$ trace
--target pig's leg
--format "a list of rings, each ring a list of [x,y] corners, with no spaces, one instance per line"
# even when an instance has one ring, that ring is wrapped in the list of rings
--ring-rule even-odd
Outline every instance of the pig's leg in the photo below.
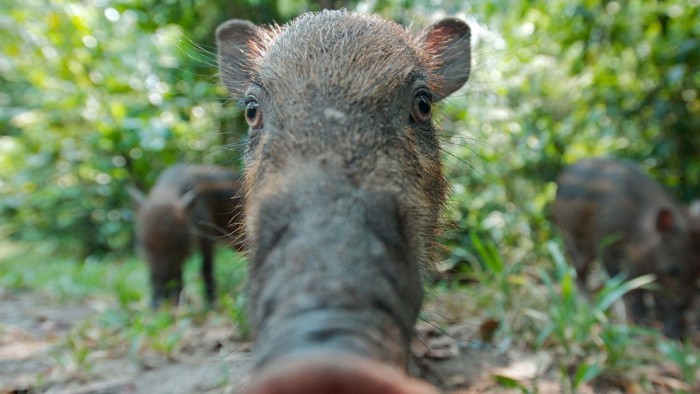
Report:
[[[200,246],[202,253],[202,273],[205,289],[205,299],[209,306],[213,305],[215,301],[215,281],[213,269],[213,241],[205,237],[200,237]]]

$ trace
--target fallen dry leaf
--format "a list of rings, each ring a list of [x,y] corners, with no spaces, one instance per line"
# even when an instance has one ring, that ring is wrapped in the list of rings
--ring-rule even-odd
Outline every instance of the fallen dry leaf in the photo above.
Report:
[[[491,375],[495,376],[499,376],[518,381],[525,381],[534,379],[540,376],[549,369],[552,363],[552,358],[551,354],[544,352],[540,352],[513,363],[505,367],[497,368],[492,371]]]
[[[18,360],[30,358],[38,354],[46,351],[53,343],[40,340],[33,340],[29,339],[29,340],[18,341],[0,346],[0,360]]]
[[[691,392],[691,387],[689,384],[675,378],[670,377],[666,376],[657,375],[653,375],[649,378],[654,384],[673,390],[679,390],[689,392]]]

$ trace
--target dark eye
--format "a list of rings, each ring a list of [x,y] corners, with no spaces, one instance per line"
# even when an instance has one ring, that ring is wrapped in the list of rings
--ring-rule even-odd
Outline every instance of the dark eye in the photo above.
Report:
[[[414,95],[412,104],[410,112],[410,119],[412,122],[423,123],[428,123],[430,119],[431,114],[432,102],[432,98],[430,93],[426,90],[418,90]]]
[[[681,269],[678,265],[674,264],[671,264],[670,266],[666,268],[666,274],[672,277],[677,278],[681,276]]]
[[[263,121],[262,112],[258,103],[256,100],[251,98],[245,102],[245,117],[248,124],[252,129],[260,129],[263,125]]]

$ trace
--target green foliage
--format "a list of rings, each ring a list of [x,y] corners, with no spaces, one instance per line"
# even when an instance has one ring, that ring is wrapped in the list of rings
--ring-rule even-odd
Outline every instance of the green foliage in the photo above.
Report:
[[[497,101],[500,119],[483,121],[483,113],[472,111],[482,129],[487,124],[510,140],[507,146],[518,155],[501,158],[512,162],[511,169],[533,181],[553,180],[563,164],[585,156],[607,154],[634,158],[653,168],[664,182],[675,189],[678,196],[685,200],[700,193],[698,182],[700,140],[694,137],[700,126],[700,101],[697,76],[700,69],[700,43],[697,39],[699,3],[683,1],[653,2],[639,0],[618,2],[529,1],[496,8],[474,6],[476,17],[485,19],[501,41],[483,43],[482,47],[499,45],[503,51],[501,64],[488,70],[485,78],[500,85]],[[477,68],[482,56],[477,52]]]
[[[506,264],[498,248],[491,242],[482,240],[477,234],[471,232],[470,236],[471,244],[476,253],[468,258],[470,264],[462,269],[462,275],[472,282],[479,284],[478,301],[474,303],[478,310],[487,311],[489,316],[498,320],[500,329],[509,332],[516,323],[512,320],[520,318],[511,312],[517,310],[518,300],[525,280],[522,263]]]
[[[555,353],[564,380],[571,390],[599,377],[633,382],[659,353],[645,343],[666,343],[657,332],[628,327],[608,320],[610,303],[641,283],[614,278],[605,283],[602,291],[588,302],[578,295],[573,274],[562,255],[547,245],[559,240],[548,219],[548,207],[557,189],[553,181],[565,165],[584,157],[604,155],[630,158],[638,162],[683,202],[700,195],[699,120],[698,76],[700,72],[700,51],[687,52],[685,48],[697,48],[699,2],[587,1],[472,2],[460,9],[457,2],[441,1],[447,13],[463,10],[471,23],[474,44],[472,75],[463,94],[450,98],[441,108],[445,113],[441,123],[447,171],[453,186],[444,241],[449,252],[445,257],[448,266],[480,267],[477,282],[468,288],[476,305],[490,305],[489,313],[499,309],[488,301],[505,295],[509,297],[507,313],[495,315],[505,323],[498,336],[528,346],[541,346]],[[483,250],[470,234],[478,234],[483,242],[497,245],[500,264],[489,264],[493,253]],[[513,269],[524,282],[511,283],[507,291],[501,289],[506,275],[502,268]],[[689,347],[673,360],[684,371],[683,360],[696,360],[698,350]]]
[[[689,384],[693,384],[697,383],[696,371],[700,368],[700,358],[698,357],[696,349],[688,343],[683,343],[667,341],[658,342],[658,349],[663,356],[670,360],[680,368],[683,380]]]
[[[303,11],[353,3],[256,0],[228,2],[100,1],[85,3],[10,0],[3,5],[0,74],[4,92],[0,94],[0,213],[5,224],[0,232],[16,239],[54,242],[83,256],[130,249],[132,210],[124,188],[129,183],[146,190],[164,167],[177,161],[220,163],[238,168],[244,127],[217,80],[212,32],[217,24],[232,16],[264,22],[281,22]],[[359,2],[357,9],[378,12],[403,22],[428,23],[436,5],[449,14],[464,12],[474,30],[474,72],[464,95],[451,98],[443,108],[448,115],[441,120],[450,176],[455,187],[452,221],[461,228],[484,228],[497,240],[511,244],[531,238],[541,242],[550,233],[543,212],[553,193],[551,182],[564,164],[585,156],[607,154],[637,159],[684,200],[699,194],[700,163],[697,159],[700,100],[699,94],[698,1],[646,2],[642,0],[600,3],[583,1],[480,2],[395,0]]]
[[[509,246],[533,240],[541,244],[551,235],[545,210],[554,193],[553,181],[564,165],[587,156],[609,155],[634,159],[653,174],[684,202],[700,194],[700,165],[697,132],[700,128],[700,101],[697,77],[700,73],[700,50],[686,51],[698,46],[698,2],[671,1],[667,2],[626,1],[614,2],[529,1],[525,2],[473,2],[466,7],[474,35],[473,71],[464,96],[451,98],[443,108],[448,112],[442,123],[449,173],[454,189],[450,220],[459,228],[484,229],[491,233],[497,242],[505,241]],[[443,0],[442,6],[450,10],[452,6]]]
[[[127,183],[147,189],[162,169],[177,161],[219,163],[237,168],[241,150],[237,144],[244,132],[232,115],[238,112],[232,105],[226,106],[225,91],[218,86],[213,49],[213,29],[229,15],[266,20],[282,19],[270,1],[262,0],[250,7],[244,3],[187,1],[179,2],[142,1],[51,2],[43,0],[11,1],[2,5],[0,45],[3,56],[0,65],[0,81],[3,87],[0,97],[0,214],[7,224],[0,231],[16,239],[35,242],[54,241],[63,249],[83,256],[128,250],[131,243],[131,206],[125,190]],[[287,4],[286,11],[295,13],[304,10]]]
[[[137,303],[147,299],[146,291],[148,288],[146,271],[143,263],[134,259],[124,260],[111,260],[109,264],[90,258],[78,263],[72,257],[57,255],[53,248],[44,244],[38,244],[30,249],[25,246],[12,251],[6,256],[0,256],[0,287],[14,290],[46,292],[60,299],[72,299],[88,297],[95,294],[107,293],[116,295],[124,305]],[[1,247],[11,249],[10,245],[3,243]]]
[[[530,394],[535,391],[530,390],[523,384],[517,380],[501,376],[496,376],[495,379],[498,384],[502,387],[507,388],[517,389],[519,391],[524,394]]]
[[[57,256],[53,248],[40,243],[37,247],[24,245],[14,246],[2,242],[1,247],[10,250],[6,255],[0,255],[0,287],[17,291],[36,291],[45,292],[61,299],[80,299],[88,297],[113,297],[119,308],[143,310],[150,300],[150,286],[146,264],[139,258],[126,259],[115,257],[104,260],[88,258],[80,262],[69,256]],[[220,248],[216,252],[215,272],[219,296],[226,298],[224,308],[242,308],[241,298],[242,286],[246,279],[245,259],[228,249]],[[203,283],[201,279],[201,258],[198,254],[189,258],[185,266],[184,279],[183,300],[195,307],[204,308],[203,292]],[[241,311],[230,311],[235,315]]]
[[[636,342],[634,330],[623,324],[616,324],[608,319],[610,307],[616,302],[621,302],[622,296],[632,290],[640,288],[652,282],[654,278],[649,275],[626,281],[619,276],[606,281],[602,289],[596,293],[591,302],[585,302],[577,291],[574,268],[568,265],[555,243],[549,243],[549,249],[555,266],[553,278],[545,269],[541,270],[541,279],[548,292],[549,307],[545,314],[545,323],[535,343],[536,346],[554,346],[561,354],[557,359],[559,366],[573,393],[579,387],[602,373],[613,374],[619,373],[635,363],[630,356],[630,349]]]

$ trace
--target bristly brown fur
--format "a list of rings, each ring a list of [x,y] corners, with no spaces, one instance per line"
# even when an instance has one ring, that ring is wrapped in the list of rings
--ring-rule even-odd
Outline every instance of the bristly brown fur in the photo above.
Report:
[[[346,351],[405,367],[409,339],[423,298],[420,269],[430,266],[447,192],[447,183],[442,166],[439,140],[430,116],[430,106],[460,88],[470,75],[469,27],[457,19],[443,19],[416,35],[399,25],[376,16],[340,11],[305,14],[282,27],[260,28],[247,21],[228,21],[217,30],[218,55],[222,80],[232,94],[245,103],[250,127],[245,163],[246,229],[250,242],[248,295],[251,330],[258,335],[256,350],[257,367],[285,353],[305,348],[311,339],[329,337],[325,344],[350,336],[354,345]],[[338,336],[324,334],[331,329],[324,324],[338,325]],[[327,319],[327,313],[340,315],[339,319]]]
[[[426,43],[425,38],[431,31],[415,36],[403,27],[375,16],[336,11],[327,11],[316,14],[308,13],[281,27],[257,28],[257,41],[248,42],[249,51],[233,63],[220,59],[224,81],[230,80],[225,74],[235,75],[232,79],[241,78],[240,70],[245,70],[249,82],[262,88],[265,95],[274,97],[285,96],[287,103],[294,103],[298,108],[295,112],[279,114],[281,118],[291,120],[311,112],[321,99],[324,104],[355,113],[366,113],[373,108],[389,107],[389,93],[413,78],[419,77],[427,79],[428,86],[440,98],[444,96],[440,85],[452,77],[438,74],[443,65],[438,54],[448,46],[458,44],[447,39],[451,32],[449,25],[435,28],[433,41]],[[434,241],[440,228],[438,219],[444,207],[447,185],[439,158],[431,157],[432,163],[427,162],[419,155],[419,165],[410,170],[427,183],[423,189],[430,191],[422,205],[431,207],[431,213],[426,216],[423,241],[422,260],[427,267],[433,261]],[[246,181],[260,182],[260,174],[255,163],[246,170]],[[252,183],[245,187],[249,195],[258,192]],[[468,76],[469,59],[468,54],[462,60]],[[372,50],[353,54],[358,45]],[[437,149],[439,141],[430,141]],[[461,40],[469,40],[468,32]]]

